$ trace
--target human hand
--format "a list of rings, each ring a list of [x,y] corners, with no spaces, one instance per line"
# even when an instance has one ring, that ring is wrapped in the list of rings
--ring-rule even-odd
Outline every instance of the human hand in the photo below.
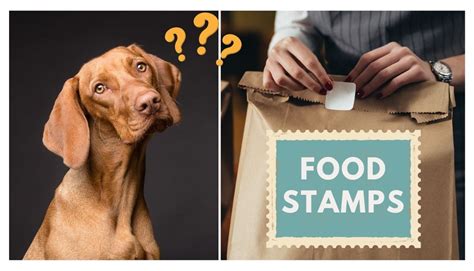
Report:
[[[433,73],[432,73],[430,64],[422,60],[417,56],[407,47],[403,47],[394,41],[383,46],[368,52],[361,56],[357,64],[348,75],[346,81],[355,82],[357,89],[356,94],[358,98],[365,98],[378,89],[376,97],[380,99],[388,96],[407,84],[423,81],[437,81]]]
[[[297,90],[310,89],[324,95],[333,88],[333,82],[315,55],[298,39],[294,37],[287,37],[278,42],[270,51],[264,70],[263,77],[263,84],[265,88],[280,90]]]

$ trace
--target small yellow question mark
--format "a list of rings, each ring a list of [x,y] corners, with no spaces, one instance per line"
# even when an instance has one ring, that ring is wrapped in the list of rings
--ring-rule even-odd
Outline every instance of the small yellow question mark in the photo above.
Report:
[[[222,42],[226,45],[228,45],[232,44],[232,45],[224,49],[221,53],[221,58],[216,61],[216,65],[219,66],[223,65],[223,61],[222,59],[224,59],[229,55],[239,52],[242,46],[242,42],[241,42],[240,38],[235,35],[231,34],[227,34],[222,38]]]
[[[176,39],[175,46],[175,51],[179,54],[178,59],[181,62],[185,61],[186,58],[184,54],[182,54],[182,47],[186,38],[186,34],[184,30],[182,28],[178,27],[173,27],[168,30],[165,34],[165,40],[170,43],[175,41]]]
[[[206,53],[206,49],[204,46],[206,43],[208,38],[216,32],[218,28],[218,20],[216,16],[211,13],[206,12],[202,12],[195,16],[194,20],[193,21],[195,26],[199,28],[202,28],[205,24],[207,21],[207,27],[203,30],[199,36],[199,42],[201,46],[197,48],[197,52],[199,55],[203,55]]]

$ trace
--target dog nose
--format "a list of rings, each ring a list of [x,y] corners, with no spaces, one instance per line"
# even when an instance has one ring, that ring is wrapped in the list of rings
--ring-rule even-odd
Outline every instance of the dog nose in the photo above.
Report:
[[[150,115],[154,113],[159,109],[161,100],[158,94],[153,92],[148,92],[138,97],[136,101],[135,108],[139,113]]]

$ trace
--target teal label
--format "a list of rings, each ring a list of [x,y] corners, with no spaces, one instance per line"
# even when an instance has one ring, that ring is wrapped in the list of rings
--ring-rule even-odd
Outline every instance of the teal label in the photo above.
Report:
[[[267,247],[332,246],[354,247],[359,246],[421,247],[420,234],[420,162],[421,131],[322,131],[306,132],[279,131],[275,132],[270,130],[267,133],[267,224]]]
[[[411,163],[411,147],[410,140],[276,140],[276,180],[275,185],[276,237],[410,237],[411,233],[410,217],[411,205],[411,177],[410,173]]]

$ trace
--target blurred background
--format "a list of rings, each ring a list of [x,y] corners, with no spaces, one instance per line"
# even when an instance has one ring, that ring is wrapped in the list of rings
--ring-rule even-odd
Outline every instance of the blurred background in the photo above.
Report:
[[[267,55],[268,46],[274,31],[275,12],[269,11],[226,11],[221,12],[222,35],[233,33],[241,38],[243,45],[238,55],[228,57],[233,61],[228,61],[222,67],[222,78],[226,83],[222,85],[221,93],[222,105],[222,111],[221,120],[222,124],[221,153],[222,200],[221,205],[222,222],[221,241],[222,257],[225,258],[227,247],[227,240],[229,232],[232,207],[232,200],[237,172],[244,125],[247,106],[246,95],[245,91],[237,87],[239,81],[245,71],[263,71]],[[464,171],[465,161],[464,157],[465,149],[464,143],[465,125],[465,92],[463,88],[456,88],[456,106],[453,116],[455,152],[455,165],[457,200],[457,206],[460,258],[464,260],[464,226],[465,222],[464,193]]]

